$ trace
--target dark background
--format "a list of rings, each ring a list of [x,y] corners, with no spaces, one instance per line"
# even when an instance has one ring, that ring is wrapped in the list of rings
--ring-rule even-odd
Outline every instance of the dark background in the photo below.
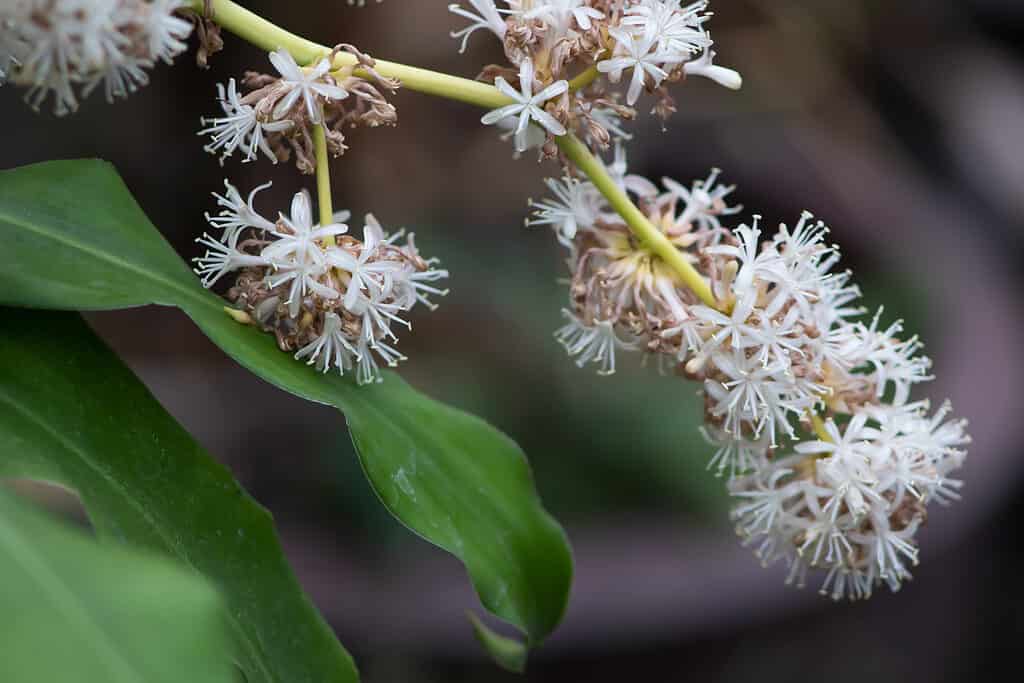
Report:
[[[527,158],[515,162],[471,107],[402,91],[398,129],[355,131],[347,155],[334,164],[335,204],[415,230],[424,253],[440,255],[452,272],[452,292],[435,315],[420,314],[401,348],[411,359],[401,371],[415,386],[493,421],[525,447],[547,505],[565,525],[574,543],[578,572],[566,623],[531,662],[528,681],[703,680],[960,681],[1017,669],[1022,623],[1022,424],[1018,402],[1024,374],[1020,267],[1024,205],[1024,3],[1017,0],[903,1],[806,0],[749,2],[718,1],[711,26],[721,62],[745,74],[740,94],[697,80],[675,90],[680,109],[665,131],[644,115],[629,148],[634,171],[688,181],[719,165],[749,214],[761,212],[769,223],[794,220],[805,207],[829,222],[871,305],[882,303],[926,339],[938,379],[924,390],[971,419],[975,443],[963,475],[965,500],[950,509],[933,507],[915,580],[896,595],[881,591],[869,603],[834,605],[814,592],[784,588],[779,570],[764,570],[731,533],[723,484],[703,469],[710,454],[698,437],[696,388],[628,359],[611,379],[574,368],[552,337],[564,298],[561,255],[549,232],[522,229],[527,197],[543,195],[542,178],[558,171]],[[296,572],[372,682],[513,681],[483,658],[462,613],[476,604],[458,562],[407,533],[380,508],[363,479],[337,414],[274,390],[233,365],[177,311],[150,308],[89,316],[166,406],[274,513]],[[223,169],[201,149],[198,117],[215,113],[214,84],[251,68],[269,69],[264,54],[226,35],[227,49],[202,73],[183,55],[174,68],[157,68],[149,88],[111,107],[95,97],[67,120],[31,113],[11,87],[0,89],[4,141],[0,168],[55,158],[98,156],[114,162],[153,221],[186,259],[199,254],[194,242],[225,176],[244,189],[275,178],[260,206],[284,207],[290,194],[313,183],[284,167],[230,160]],[[244,4],[319,42],[352,42],[376,56],[469,76],[501,56],[491,39],[477,33],[466,56],[446,34],[459,24],[441,0],[391,0],[359,10],[335,1]]]

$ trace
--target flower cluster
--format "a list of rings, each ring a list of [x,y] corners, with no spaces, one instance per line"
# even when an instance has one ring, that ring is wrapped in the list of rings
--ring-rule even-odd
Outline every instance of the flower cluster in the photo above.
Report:
[[[472,10],[453,3],[449,10],[470,23],[454,33],[464,51],[471,35],[481,29],[492,33],[503,42],[505,55],[514,68],[488,66],[480,76],[491,81],[516,103],[493,111],[483,118],[484,124],[497,124],[513,129],[517,153],[572,131],[580,134],[596,148],[606,149],[613,138],[624,138],[620,123],[635,118],[634,107],[645,90],[658,98],[653,111],[666,119],[676,108],[665,86],[691,75],[707,77],[727,87],[737,89],[743,81],[737,72],[713,64],[713,43],[705,25],[710,17],[705,0],[683,6],[679,0],[506,0],[500,9],[496,0],[469,0]],[[613,86],[626,82],[624,102]],[[554,155],[550,145],[543,152]],[[508,84],[515,78],[517,87]]]
[[[309,196],[305,191],[294,195],[289,215],[281,213],[275,222],[263,217],[254,206],[255,195],[270,184],[256,188],[246,198],[226,181],[226,193],[215,196],[221,209],[218,215],[206,217],[211,226],[220,232],[219,236],[204,234],[198,241],[209,249],[204,256],[196,259],[197,271],[206,287],[213,287],[225,274],[238,272],[227,297],[265,331],[276,335],[279,347],[325,372],[335,367],[340,374],[354,368],[359,384],[380,380],[376,357],[392,367],[405,358],[393,347],[397,339],[393,325],[410,326],[401,316],[420,303],[434,309],[428,297],[447,293],[432,284],[447,277],[447,271],[436,268],[436,260],[421,257],[413,236],[402,231],[388,235],[372,215],[365,216],[362,241],[348,234],[348,211],[335,214],[333,224],[315,225]]]
[[[351,46],[342,45],[309,67],[300,67],[288,51],[282,50],[270,53],[269,59],[279,76],[248,72],[242,82],[244,95],[233,78],[225,85],[217,84],[218,99],[223,115],[202,120],[203,129],[198,133],[211,139],[205,150],[220,156],[222,162],[237,151],[248,161],[262,152],[273,162],[286,161],[294,154],[297,167],[302,173],[311,174],[315,172],[313,126],[323,123],[328,149],[333,156],[340,156],[346,149],[343,127],[394,125],[397,121],[397,110],[382,96],[381,89],[394,92],[399,84],[374,72],[374,61]],[[333,68],[339,51],[356,56],[356,64]],[[372,80],[354,74],[357,69]]]
[[[811,567],[826,572],[821,592],[836,597],[865,598],[882,582],[897,590],[918,557],[914,536],[925,520],[927,502],[956,500],[961,483],[950,476],[962,464],[968,439],[963,421],[947,420],[948,404],[931,415],[928,403],[911,401],[911,388],[932,378],[918,338],[903,338],[901,323],[881,326],[881,311],[868,321],[855,303],[860,295],[848,272],[835,272],[839,250],[825,242],[827,229],[806,212],[793,227],[783,225],[768,239],[762,239],[759,219],[730,231],[721,221],[740,210],[728,202],[734,188],[720,184],[718,170],[689,187],[665,178],[661,190],[645,179],[629,175],[621,153],[608,172],[710,288],[710,301],[702,301],[669,264],[637,240],[592,184],[572,178],[547,181],[555,199],[537,203],[532,225],[550,225],[569,252],[571,278],[567,323],[556,335],[579,364],[596,363],[603,375],[614,371],[617,351],[645,350],[686,377],[701,383],[705,410],[705,437],[717,448],[709,466],[729,478],[729,489],[738,501],[732,513],[738,532],[766,564],[781,560],[790,567],[790,580],[802,585]],[[817,433],[808,441],[801,433]]]
[[[192,30],[192,23],[175,13],[184,7],[182,0],[13,0],[0,6],[0,84],[7,80],[29,88],[27,100],[37,110],[52,93],[55,114],[64,115],[77,110],[80,101],[103,83],[108,102],[124,97],[148,83],[147,70],[160,61],[169,62],[186,48],[185,42]]]

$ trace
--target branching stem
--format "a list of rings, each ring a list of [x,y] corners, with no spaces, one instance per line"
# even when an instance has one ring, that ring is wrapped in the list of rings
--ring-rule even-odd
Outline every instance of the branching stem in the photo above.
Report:
[[[706,305],[722,311],[729,307],[716,300],[708,282],[662,232],[655,227],[610,176],[605,167],[576,136],[569,134],[555,139],[563,154],[593,183],[648,249],[666,262],[678,276]],[[212,19],[218,24],[248,42],[267,51],[286,49],[298,63],[307,65],[330,54],[329,48],[289,32],[230,0],[189,0],[190,9],[202,14],[207,3],[212,10]],[[513,102],[490,84],[388,61],[376,60],[374,68],[381,75],[399,80],[404,88],[425,94],[460,101],[488,109],[495,109]],[[332,218],[326,144],[323,128],[317,125],[315,132],[318,188],[320,196],[321,222],[326,225]],[[595,65],[571,80],[570,87],[574,90],[586,87],[600,76]],[[339,51],[334,58],[333,68],[358,65],[356,56]],[[828,439],[821,418],[813,414],[811,421],[815,431],[822,439]],[[355,75],[370,76],[356,68]]]

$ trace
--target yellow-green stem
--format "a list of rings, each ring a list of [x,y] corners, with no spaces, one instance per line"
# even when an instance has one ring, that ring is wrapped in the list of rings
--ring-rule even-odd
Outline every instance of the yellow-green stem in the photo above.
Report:
[[[210,0],[214,22],[254,45],[268,51],[286,49],[299,64],[309,64],[329,54],[330,48],[291,33],[230,0]],[[489,84],[387,61],[377,59],[374,67],[375,71],[384,76],[400,80],[405,88],[422,93],[465,102],[486,108],[494,109],[508,104],[512,101]],[[355,66],[358,62],[353,55],[341,52],[334,58],[334,67]],[[189,0],[190,8],[201,14],[204,9],[204,0]],[[363,76],[370,75],[357,68],[356,74]]]
[[[588,86],[600,77],[600,71],[598,70],[596,65],[593,65],[569,81],[569,89],[572,91],[576,91],[584,88]]]
[[[825,427],[825,423],[821,417],[812,410],[808,410],[808,415],[814,432],[823,442],[832,442],[832,439]]]
[[[672,267],[682,282],[693,290],[702,302],[713,308],[723,308],[715,298],[708,282],[662,232],[656,228],[613,180],[604,166],[576,136],[570,134],[555,139],[561,150],[593,183],[646,247]],[[308,64],[329,54],[330,48],[291,33],[230,0],[209,0],[215,22],[250,43],[268,51],[286,49],[300,64]],[[400,80],[404,88],[426,94],[464,102],[488,109],[495,109],[513,102],[490,84],[383,60],[376,60],[374,68],[381,75]],[[324,225],[332,220],[328,174],[326,170],[326,141],[322,128],[316,127],[316,145],[321,221]],[[594,65],[570,81],[570,87],[575,90],[585,87],[601,75]],[[357,65],[357,58],[347,53],[339,52],[334,59],[333,68]],[[819,437],[829,439],[820,418],[813,414],[812,422]],[[189,6],[200,15],[204,10],[205,0],[189,0]],[[356,68],[356,75],[367,76],[366,72]]]
[[[614,210],[623,218],[640,241],[652,252],[672,267],[681,281],[688,287],[709,307],[719,308],[708,282],[665,235],[655,227],[612,178],[604,165],[579,138],[570,133],[555,140],[565,156],[583,172],[604,196]]]
[[[314,125],[313,135],[316,166],[316,174],[320,220],[320,225],[325,226],[333,222],[333,211],[328,150],[325,130],[322,124]],[[332,244],[334,238],[328,238]]]

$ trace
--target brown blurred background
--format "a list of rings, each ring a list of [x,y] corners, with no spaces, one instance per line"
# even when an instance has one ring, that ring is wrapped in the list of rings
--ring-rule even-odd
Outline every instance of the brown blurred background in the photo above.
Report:
[[[527,197],[543,194],[542,178],[558,171],[528,158],[516,161],[470,107],[403,91],[396,99],[402,121],[397,129],[355,132],[349,153],[333,165],[337,204],[416,231],[423,251],[441,256],[452,272],[452,292],[435,315],[420,315],[402,348],[412,359],[401,372],[424,391],[486,417],[519,441],[530,457],[542,495],[574,540],[577,577],[566,622],[531,662],[529,681],[788,681],[793,680],[958,681],[1018,668],[1015,649],[1024,635],[1024,572],[1022,422],[1016,402],[1024,382],[1021,262],[1024,198],[1024,5],[1020,0],[805,0],[750,2],[718,0],[711,26],[721,62],[744,73],[746,87],[737,94],[697,80],[676,90],[680,109],[666,132],[645,115],[629,148],[634,171],[688,181],[719,165],[744,206],[771,222],[794,220],[805,207],[829,222],[871,305],[883,304],[927,340],[938,380],[925,391],[971,418],[974,438],[962,504],[933,511],[915,580],[896,596],[882,591],[866,604],[834,605],[815,593],[784,588],[779,570],[763,570],[731,533],[723,484],[703,469],[709,453],[698,437],[696,388],[630,361],[611,379],[575,369],[552,338],[563,300],[561,256],[548,232],[522,229]],[[89,316],[95,327],[121,353],[168,409],[274,513],[300,579],[359,661],[367,682],[512,681],[483,658],[462,613],[476,604],[458,562],[407,533],[383,511],[363,479],[339,417],[268,387],[235,366],[176,311],[151,308]],[[281,206],[305,182],[287,168],[229,160],[223,169],[200,148],[199,116],[215,113],[214,83],[267,64],[264,55],[230,36],[206,73],[184,56],[174,68],[159,68],[145,91],[111,107],[94,97],[66,121],[32,113],[10,87],[0,90],[5,136],[0,168],[55,158],[98,156],[114,162],[156,225],[186,259],[198,254],[195,238],[225,176],[244,189],[275,178],[260,206]],[[481,32],[462,57],[447,32],[460,24],[444,10],[448,0],[392,0],[355,11],[342,0],[243,3],[286,27],[322,42],[352,42],[374,55],[471,77],[500,52]]]

